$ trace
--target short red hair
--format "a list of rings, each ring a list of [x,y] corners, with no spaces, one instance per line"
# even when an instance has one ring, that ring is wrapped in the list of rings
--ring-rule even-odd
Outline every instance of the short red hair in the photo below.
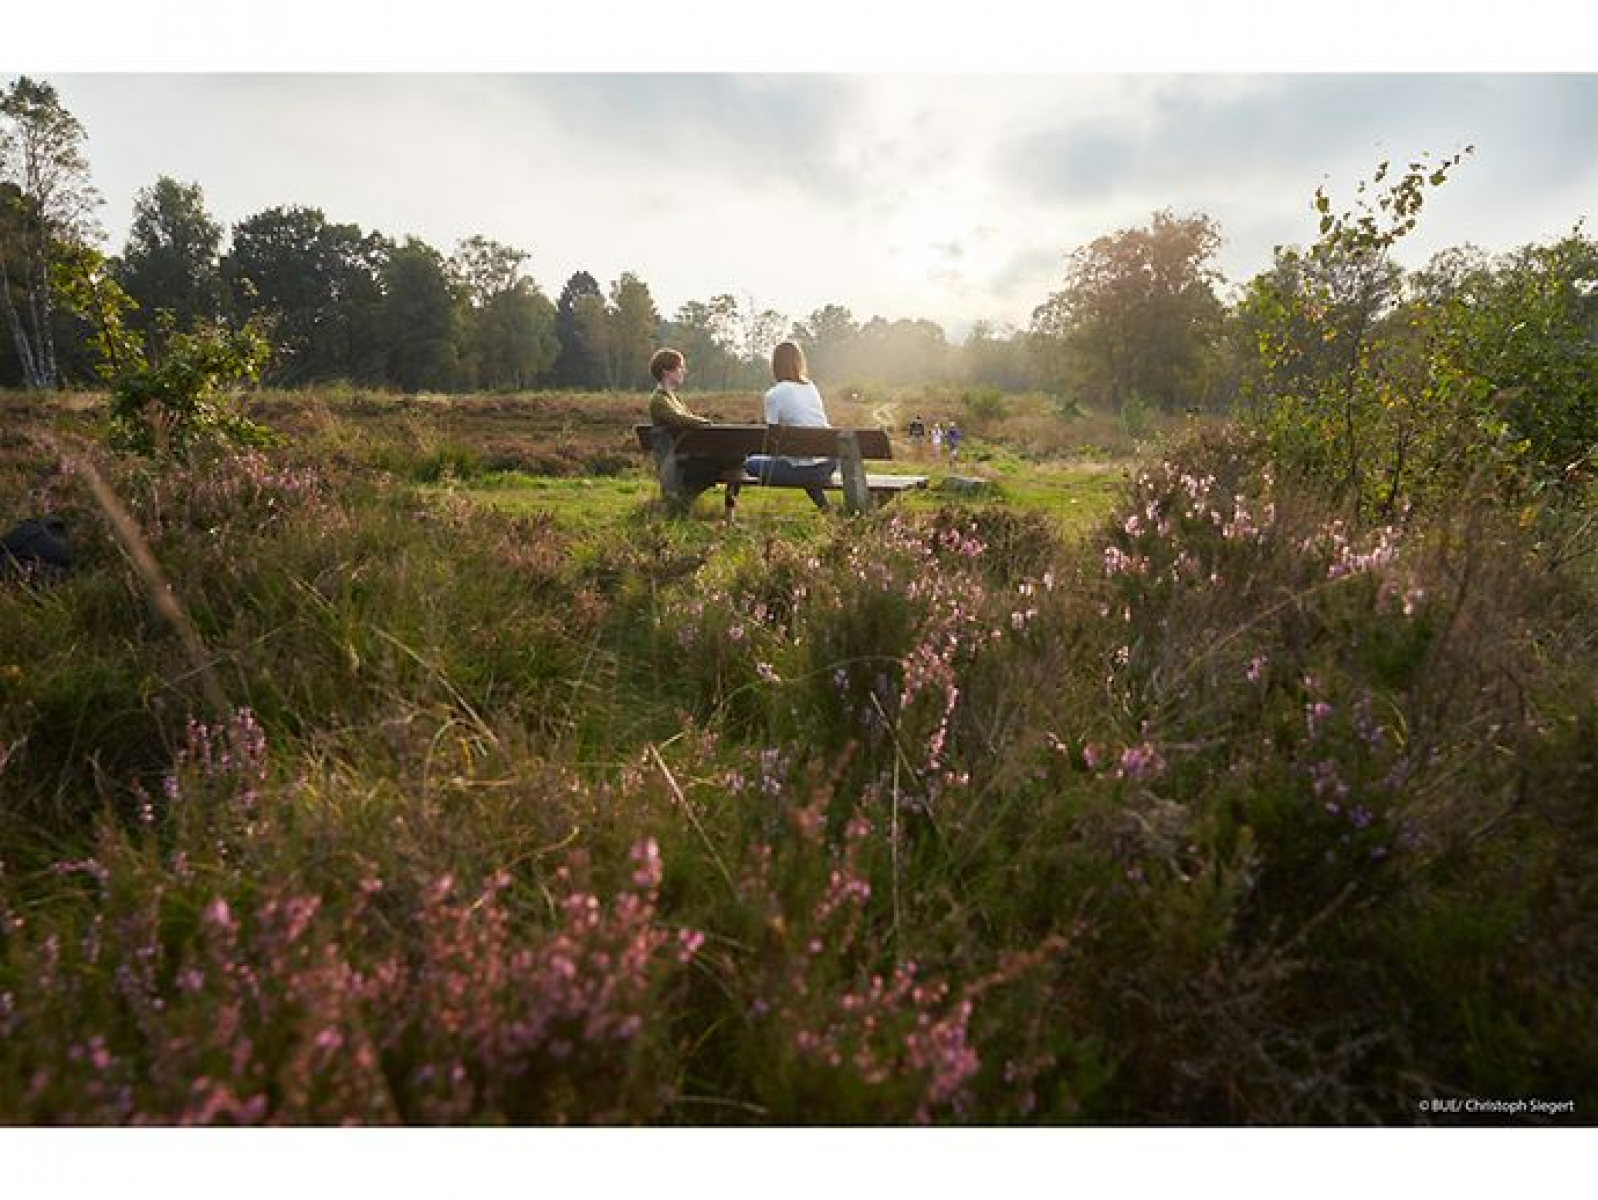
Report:
[[[680,352],[671,348],[662,348],[653,355],[650,361],[650,372],[657,383],[662,381],[665,374],[670,371],[685,365],[685,356]]]

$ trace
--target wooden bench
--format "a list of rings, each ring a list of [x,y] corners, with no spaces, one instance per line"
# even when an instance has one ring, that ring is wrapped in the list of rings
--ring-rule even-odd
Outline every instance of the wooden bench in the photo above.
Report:
[[[744,487],[767,485],[744,469],[744,461],[750,454],[838,458],[840,467],[823,488],[842,492],[846,513],[866,512],[902,491],[926,486],[926,477],[866,473],[865,462],[893,458],[886,430],[877,429],[847,429],[754,425],[715,425],[679,429],[640,424],[635,430],[640,448],[653,453],[663,497],[675,510],[686,511],[701,493],[719,484],[725,486],[725,516],[732,521],[739,491]]]

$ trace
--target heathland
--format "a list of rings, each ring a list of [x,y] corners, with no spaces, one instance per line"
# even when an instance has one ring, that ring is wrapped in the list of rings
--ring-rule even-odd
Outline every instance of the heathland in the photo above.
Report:
[[[748,492],[731,527],[708,498],[686,519],[669,518],[630,436],[640,399],[576,394],[404,398],[346,389],[255,395],[249,413],[280,437],[265,450],[198,449],[186,460],[114,456],[103,450],[104,396],[0,396],[0,515],[61,515],[76,552],[70,575],[0,585],[0,1119],[8,1123],[1402,1123],[1449,1119],[1421,1103],[1484,1096],[1598,1103],[1598,709],[1592,499],[1518,489],[1474,466],[1440,499],[1362,508],[1297,469],[1268,429],[1213,418],[1161,417],[1138,428],[1032,397],[977,398],[935,391],[838,398],[838,424],[970,423],[961,459],[900,461],[933,485],[863,518],[813,514],[801,495]],[[724,419],[741,419],[750,396],[696,397]]]

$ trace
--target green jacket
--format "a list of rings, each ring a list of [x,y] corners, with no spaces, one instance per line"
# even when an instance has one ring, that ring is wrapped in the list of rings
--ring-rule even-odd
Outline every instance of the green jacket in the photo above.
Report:
[[[657,387],[650,398],[649,413],[652,424],[673,428],[713,425],[713,420],[695,414],[672,393],[662,387]]]

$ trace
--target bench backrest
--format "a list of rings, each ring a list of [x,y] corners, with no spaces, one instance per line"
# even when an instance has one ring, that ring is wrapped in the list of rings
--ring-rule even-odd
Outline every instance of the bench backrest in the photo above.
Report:
[[[753,425],[716,425],[687,428],[676,432],[674,452],[678,457],[737,459],[753,454],[838,457],[840,453],[839,435],[842,431],[835,428]],[[886,460],[892,457],[888,434],[882,429],[853,430],[862,460]],[[634,428],[640,449],[652,450],[651,425],[639,425]]]

